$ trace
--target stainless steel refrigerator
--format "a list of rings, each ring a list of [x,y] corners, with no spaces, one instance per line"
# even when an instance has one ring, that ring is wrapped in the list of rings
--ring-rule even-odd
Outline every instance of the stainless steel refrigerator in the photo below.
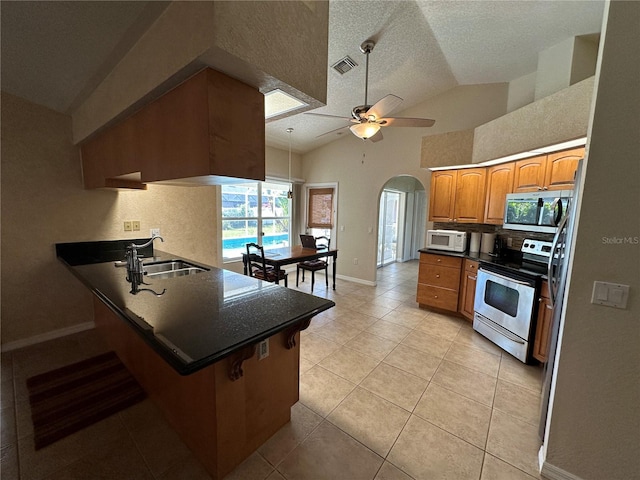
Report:
[[[568,211],[560,223],[554,237],[552,253],[549,261],[548,272],[549,288],[553,310],[548,359],[543,371],[544,378],[542,390],[541,411],[539,429],[539,436],[544,441],[553,375],[557,354],[558,340],[563,309],[567,294],[566,286],[568,275],[569,265],[571,261],[571,246],[575,231],[574,225],[577,207],[580,203],[580,186],[584,161],[582,158],[578,163],[575,178],[575,182],[573,194]]]

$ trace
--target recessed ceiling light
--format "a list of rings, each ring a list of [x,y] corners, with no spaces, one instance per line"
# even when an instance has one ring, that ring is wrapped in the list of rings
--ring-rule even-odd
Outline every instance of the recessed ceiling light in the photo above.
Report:
[[[307,103],[303,102],[279,89],[276,89],[265,94],[265,118],[270,118],[290,111],[295,110],[307,105]]]

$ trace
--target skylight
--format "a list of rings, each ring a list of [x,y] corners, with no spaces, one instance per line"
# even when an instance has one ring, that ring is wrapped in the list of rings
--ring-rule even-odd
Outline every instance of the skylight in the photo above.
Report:
[[[267,119],[294,110],[301,108],[307,104],[288,94],[279,89],[276,89],[265,94],[265,118]]]

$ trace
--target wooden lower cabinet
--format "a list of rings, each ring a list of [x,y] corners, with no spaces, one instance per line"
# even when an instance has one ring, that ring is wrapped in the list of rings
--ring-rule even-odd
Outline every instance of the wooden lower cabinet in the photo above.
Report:
[[[420,306],[428,306],[440,309],[454,312],[458,312],[458,303],[460,280],[460,276],[462,265],[462,258],[444,255],[421,253],[420,260],[418,279],[417,295],[416,300]]]
[[[464,268],[461,279],[460,284],[459,313],[472,322],[474,317],[474,303],[477,278],[478,262],[468,259],[464,259]]]
[[[269,337],[269,356],[259,361],[256,355],[244,349],[189,375],[181,376],[162,358],[121,318],[100,300],[94,296],[94,311],[96,328],[161,411],[166,419],[214,479],[222,479],[290,420],[290,409],[299,399],[299,333],[295,333],[294,346],[290,345],[290,332],[284,331]],[[237,372],[238,361],[242,374],[233,378],[230,372]]]
[[[545,281],[542,286],[541,295],[539,299],[539,303],[535,336],[533,350],[533,357],[543,363],[547,361],[550,338],[553,309],[549,296],[548,283]]]

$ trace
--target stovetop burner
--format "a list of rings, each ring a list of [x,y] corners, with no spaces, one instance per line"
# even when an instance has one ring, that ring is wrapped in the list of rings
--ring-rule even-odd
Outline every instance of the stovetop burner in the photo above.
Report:
[[[521,248],[521,255],[516,258],[511,257],[509,258],[499,257],[481,258],[480,261],[487,264],[513,272],[535,278],[547,275],[547,267],[549,258],[551,254],[552,242],[530,239],[525,239]]]

